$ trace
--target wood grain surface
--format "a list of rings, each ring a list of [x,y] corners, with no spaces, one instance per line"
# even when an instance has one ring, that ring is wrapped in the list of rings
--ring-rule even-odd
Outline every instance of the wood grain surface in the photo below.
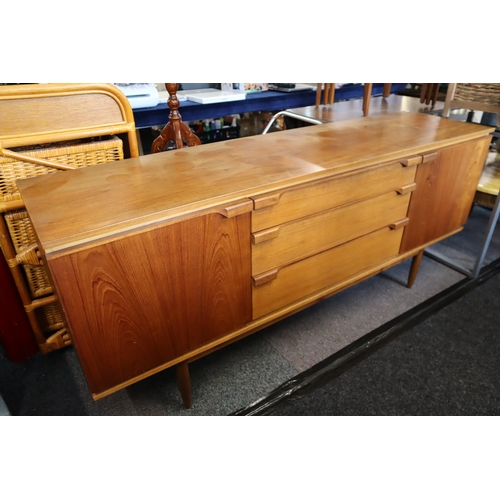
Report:
[[[377,230],[392,223],[396,223],[406,217],[411,193],[401,195],[395,192],[391,192],[336,209],[325,211],[278,226],[272,231],[267,230],[253,235],[257,241],[252,248],[252,276],[310,256]],[[258,238],[261,234],[267,238],[260,240]]]
[[[199,217],[72,254],[50,260],[49,265],[72,333],[72,337],[90,387],[93,393],[98,393],[143,373],[207,342],[239,327],[251,320],[250,261],[250,213],[231,218],[215,214]]]
[[[421,114],[401,113],[375,116],[204,145],[200,147],[166,152],[83,169],[18,181],[20,191],[46,252],[62,250],[78,244],[83,244],[151,223],[163,222],[244,197],[257,195],[337,174],[434,150],[486,135],[493,128]]]
[[[254,201],[255,209],[252,215],[252,228],[254,232],[322,211],[337,207],[360,200],[399,189],[403,186],[413,183],[416,173],[416,164],[422,162],[421,155],[412,159],[404,159],[415,165],[406,167],[398,162],[366,168],[353,175],[338,176],[330,180],[314,181],[301,186],[273,192],[265,195],[252,197]]]
[[[392,230],[387,227],[293,264],[279,269],[274,279],[260,286],[253,286],[253,315],[254,319],[277,310],[331,285],[353,276],[398,254],[403,228]]]
[[[410,221],[406,228],[400,252],[405,252],[454,230],[464,225],[468,217],[481,173],[487,156],[491,137],[487,137],[442,150],[436,155],[432,156],[418,167],[416,178],[417,187],[413,194],[408,216]]]

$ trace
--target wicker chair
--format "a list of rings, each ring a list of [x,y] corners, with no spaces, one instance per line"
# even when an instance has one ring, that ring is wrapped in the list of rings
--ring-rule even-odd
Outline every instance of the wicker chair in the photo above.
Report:
[[[139,153],[133,113],[126,97],[119,89],[110,84],[32,84],[34,85],[0,86],[0,246],[11,271],[39,348],[43,354],[72,344],[44,265],[38,251],[35,236],[22,199],[17,189],[16,180],[29,177],[124,159],[124,141],[129,144],[127,156],[136,157]]]
[[[497,127],[500,123],[500,83],[449,83],[442,116],[448,118],[452,108],[459,108],[486,112],[498,114]]]
[[[500,83],[450,83],[448,87],[445,103],[443,110],[443,117],[449,118],[450,112],[452,108],[464,109],[481,111],[496,114],[497,120],[496,126],[500,125]],[[475,196],[474,203],[490,208],[494,208],[498,191],[498,180],[500,177],[498,166],[492,170],[490,164],[495,161],[497,156],[494,152],[487,162]]]
[[[500,165],[497,152],[491,152],[487,160],[475,194],[474,204],[493,209],[488,224],[479,252],[472,270],[462,269],[468,275],[475,278],[479,275],[499,216],[500,208],[499,194],[500,184]],[[500,126],[500,83],[449,83],[442,116],[448,119],[452,108],[488,112],[497,115],[496,127]],[[462,266],[455,266],[459,270]]]

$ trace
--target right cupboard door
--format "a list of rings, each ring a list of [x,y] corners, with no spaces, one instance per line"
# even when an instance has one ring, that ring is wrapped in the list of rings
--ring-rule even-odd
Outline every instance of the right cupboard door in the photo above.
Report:
[[[423,163],[418,166],[415,182],[416,188],[412,195],[408,214],[409,222],[405,229],[401,249],[401,253],[408,251],[432,241],[440,238],[464,225],[468,218],[477,186],[488,152],[491,137],[486,137],[444,149],[434,154],[425,155]]]

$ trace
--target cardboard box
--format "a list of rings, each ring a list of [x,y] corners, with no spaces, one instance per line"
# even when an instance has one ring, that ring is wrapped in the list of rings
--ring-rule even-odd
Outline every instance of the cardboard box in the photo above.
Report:
[[[254,92],[260,92],[268,90],[268,83],[221,83],[221,90],[237,92],[243,92],[247,93]]]

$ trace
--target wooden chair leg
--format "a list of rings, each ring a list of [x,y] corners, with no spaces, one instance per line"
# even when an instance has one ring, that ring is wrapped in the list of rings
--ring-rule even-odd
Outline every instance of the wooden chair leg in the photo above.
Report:
[[[323,84],[322,83],[318,83],[317,86],[316,98],[315,105],[318,106],[321,104],[321,100],[322,88]]]
[[[421,262],[425,249],[422,249],[418,254],[413,257],[410,270],[407,284],[407,288],[411,288],[416,278]]]
[[[365,83],[364,85],[363,106],[363,114],[364,116],[368,116],[370,107],[370,104],[372,92],[373,83]]]
[[[392,85],[391,83],[384,83],[383,93],[383,97],[386,98],[387,98],[390,96]]]
[[[434,107],[437,101],[440,85],[439,83],[434,83],[433,92],[431,98],[431,105]]]
[[[176,373],[179,387],[181,395],[185,408],[187,409],[191,408],[191,388],[189,371],[188,362],[184,361],[176,366]]]
[[[325,104],[333,104],[334,102],[335,87],[335,83],[330,83],[329,86],[328,97],[325,96],[324,103]]]

